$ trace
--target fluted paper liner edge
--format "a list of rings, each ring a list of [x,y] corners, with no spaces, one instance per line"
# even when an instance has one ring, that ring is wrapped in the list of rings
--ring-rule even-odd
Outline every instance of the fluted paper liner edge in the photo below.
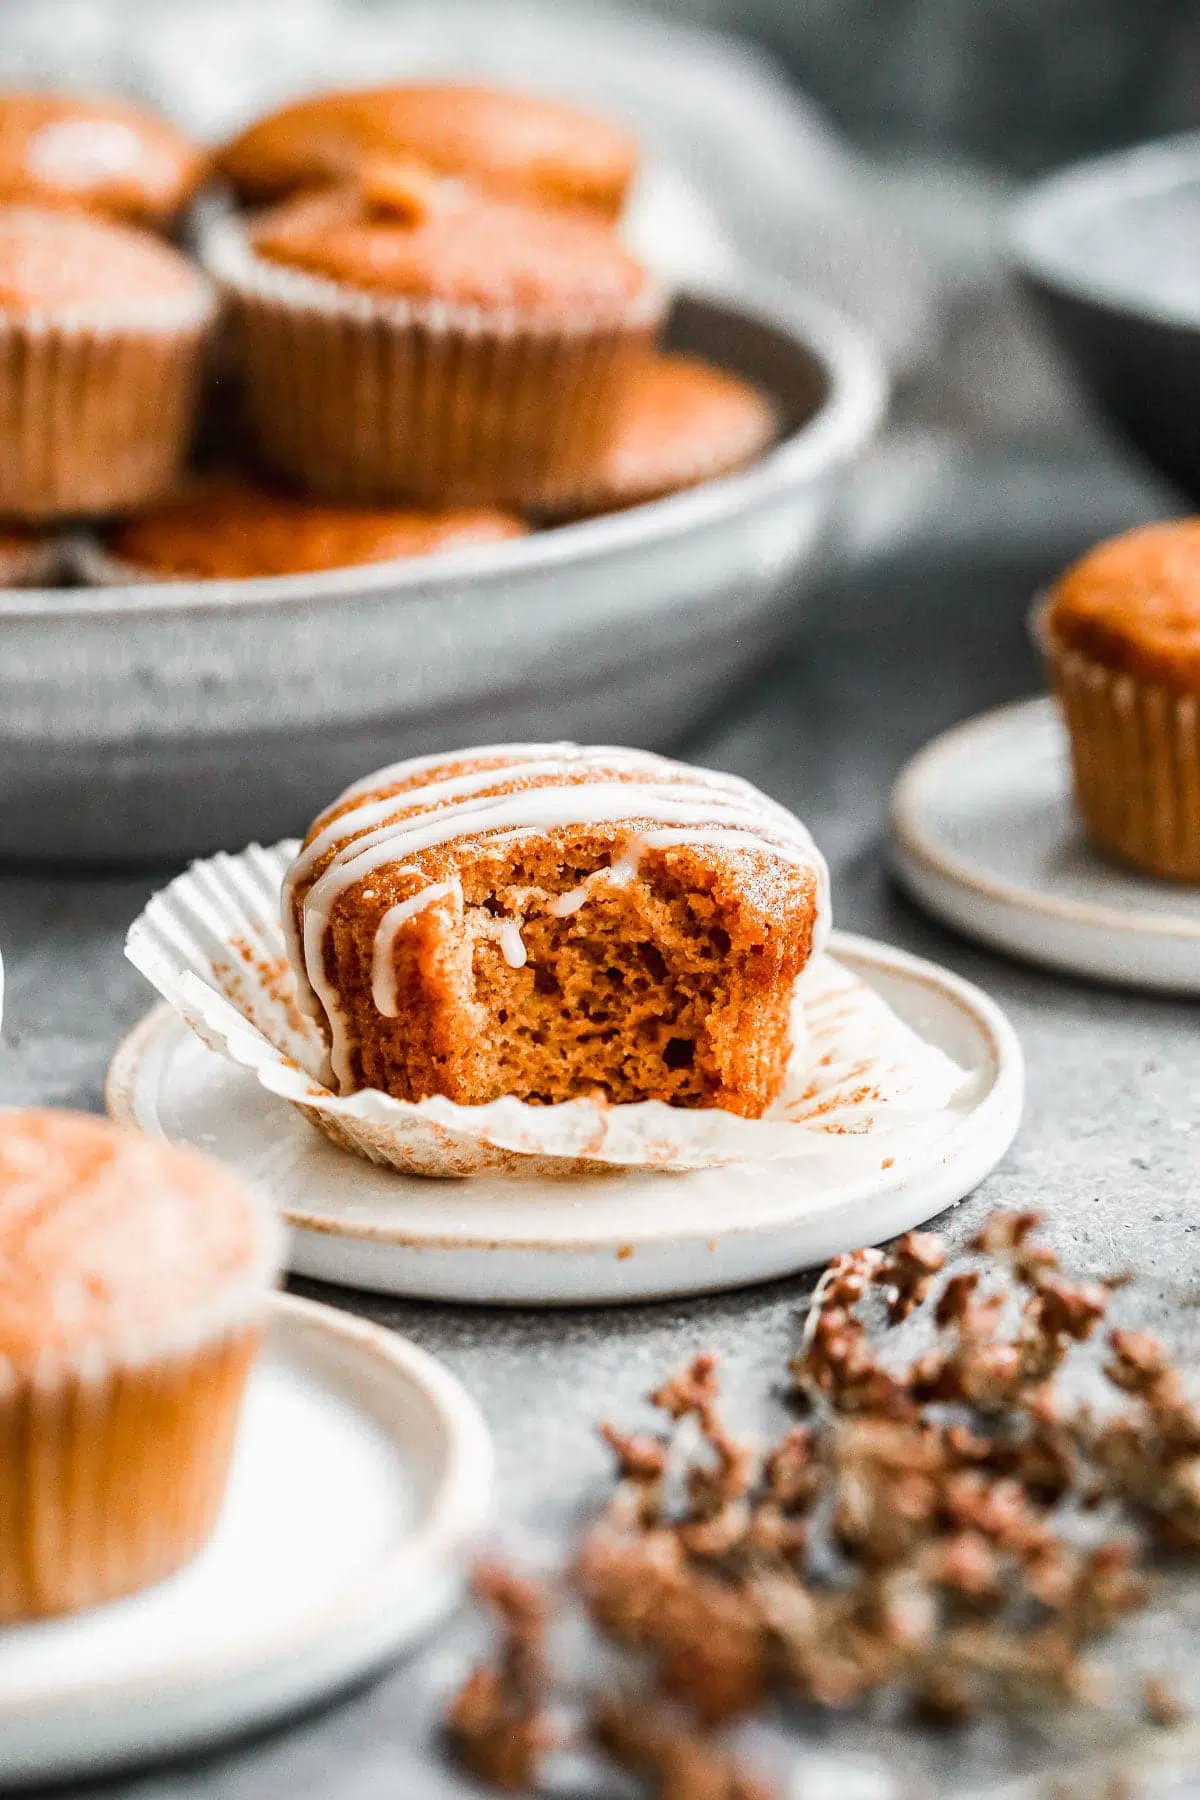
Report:
[[[657,1101],[611,1106],[588,1099],[537,1107],[509,1097],[479,1106],[461,1106],[440,1096],[414,1103],[398,1101],[374,1089],[336,1097],[318,1079],[324,1053],[318,1030],[298,1004],[279,919],[279,887],[299,845],[285,843],[199,861],[153,898],[129,932],[125,954],[207,1045],[253,1075],[265,1090],[297,1106],[333,1141],[374,1162],[413,1174],[460,1177],[500,1170],[553,1174],[616,1166],[681,1170],[812,1155],[829,1149],[831,1138],[861,1143],[905,1131],[905,1143],[942,1128],[944,1111],[961,1098],[969,1079],[945,1054],[905,1025],[872,988],[827,954],[818,957],[797,983],[797,1044],[784,1093],[764,1120],[748,1120],[717,1110],[684,1110]]]

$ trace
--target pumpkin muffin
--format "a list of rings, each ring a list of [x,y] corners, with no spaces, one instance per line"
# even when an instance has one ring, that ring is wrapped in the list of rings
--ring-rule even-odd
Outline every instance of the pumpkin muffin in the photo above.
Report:
[[[502,198],[582,210],[611,223],[619,214],[639,162],[636,141],[615,124],[559,102],[479,86],[442,83],[417,83],[370,90],[327,93],[299,100],[251,125],[221,152],[219,166],[245,200],[254,204],[277,200],[304,188],[354,179],[368,161],[381,157],[410,158],[439,173],[466,179]]]
[[[577,216],[495,200],[407,165],[370,165],[359,184],[298,197],[256,221],[247,233],[229,220],[208,238],[208,262],[230,294],[253,427],[263,456],[278,471],[315,491],[337,497],[519,506],[574,493],[612,427],[623,388],[661,320],[664,296],[609,231]]]
[[[13,526],[0,526],[0,588],[45,586],[53,584],[60,572],[62,560],[59,544],[53,538]]]
[[[215,299],[202,274],[174,249],[139,229],[71,212],[14,206],[0,208],[0,515],[25,521],[114,510],[143,503],[173,485],[189,439],[203,351],[215,314]]]
[[[0,1113],[0,1625],[68,1612],[132,1593],[174,1572],[204,1546],[222,1503],[243,1388],[258,1349],[268,1292],[279,1270],[280,1236],[277,1222],[232,1176],[200,1156],[91,1117],[53,1110]]]
[[[81,571],[95,581],[242,579],[303,574],[421,556],[437,551],[500,542],[525,534],[527,527],[515,515],[484,508],[428,510],[341,505],[243,486],[230,481],[212,481],[116,525],[105,534],[100,550],[83,550]]]
[[[611,435],[584,489],[567,510],[573,516],[600,513],[644,503],[744,467],[762,454],[777,433],[778,421],[774,405],[756,387],[696,357],[665,353],[646,359],[626,386]]]
[[[1200,517],[1141,527],[1096,548],[1064,574],[1039,613],[1039,633],[1070,736],[1076,798],[1087,831],[1101,849],[1145,871],[1183,881],[1200,882]]]
[[[141,107],[116,98],[29,91],[0,91],[0,203],[67,207],[161,229],[169,228],[205,175],[206,157],[166,120]]]
[[[613,1102],[657,1101],[760,1117],[782,1090],[790,1052],[794,983],[826,930],[826,878],[822,859],[798,820],[743,781],[636,751],[552,744],[476,750],[400,763],[357,783],[316,820],[283,886],[283,922],[301,999],[326,1035],[329,1085],[344,1094],[369,1086],[408,1102],[438,1095],[469,1106],[509,1096],[544,1105],[598,1094]]]

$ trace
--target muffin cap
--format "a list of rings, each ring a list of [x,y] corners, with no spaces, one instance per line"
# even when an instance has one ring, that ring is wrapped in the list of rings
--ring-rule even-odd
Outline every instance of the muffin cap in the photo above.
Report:
[[[0,1115],[0,1386],[31,1381],[43,1386],[73,1376],[100,1378],[115,1366],[136,1366],[158,1357],[187,1353],[257,1319],[280,1263],[280,1229],[276,1217],[229,1173],[201,1156],[91,1116],[51,1110],[27,1110]]]
[[[514,515],[487,508],[433,510],[329,504],[216,481],[197,488],[117,526],[106,537],[111,555],[137,570],[177,579],[233,579],[306,573],[416,556],[437,550],[497,542],[523,535],[528,528]]]
[[[644,270],[610,232],[577,215],[545,211],[492,199],[451,180],[434,180],[408,165],[374,163],[358,184],[298,197],[262,217],[251,231],[251,243],[260,258],[334,282],[343,288],[387,298],[439,303],[482,311],[598,319],[623,318],[649,284]]]
[[[580,498],[582,510],[594,511],[644,502],[740,467],[762,454],[776,433],[778,422],[774,407],[764,394],[747,382],[696,357],[672,354],[649,357],[629,382],[606,454],[595,471],[593,486]]]
[[[219,165],[246,198],[256,201],[277,199],[300,188],[355,175],[364,160],[379,154],[409,155],[446,174],[466,176],[499,196],[586,208],[611,219],[618,213],[638,164],[637,142],[617,125],[558,102],[471,85],[432,83],[328,94],[302,100],[254,123],[223,151]]]
[[[212,306],[208,285],[198,270],[174,249],[136,228],[74,213],[23,206],[0,207],[0,312],[23,317],[40,314],[86,318],[166,315],[174,319]]]
[[[66,206],[145,224],[167,225],[205,174],[205,157],[166,120],[140,107],[116,98],[26,91],[0,92],[0,202]]]
[[[1068,570],[1052,591],[1043,622],[1059,646],[1075,651],[1114,672],[1125,673],[1179,692],[1200,695],[1200,517],[1144,526],[1101,544]]]

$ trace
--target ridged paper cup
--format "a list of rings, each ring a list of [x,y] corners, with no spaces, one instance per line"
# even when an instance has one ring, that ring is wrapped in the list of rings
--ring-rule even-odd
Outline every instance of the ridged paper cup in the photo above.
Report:
[[[1087,832],[1100,849],[1127,864],[1160,877],[1200,883],[1200,697],[1176,693],[1124,671],[1114,671],[1058,641],[1049,624],[1044,603],[1035,611],[1034,626],[1068,730],[1076,802]]]
[[[189,1353],[150,1360],[142,1367],[76,1372],[43,1384],[21,1384],[0,1396],[0,1625],[72,1612],[133,1593],[166,1577],[194,1557],[210,1536],[224,1496],[242,1391],[259,1346],[259,1331],[245,1328]]]
[[[259,1350],[268,1299],[282,1260],[282,1231],[272,1210],[260,1202],[252,1253],[209,1306],[174,1319],[169,1333],[136,1335],[75,1354],[48,1348],[31,1373],[0,1359],[0,1626],[87,1608],[138,1591],[180,1569],[206,1544],[222,1506],[245,1382]]]
[[[800,1159],[828,1149],[831,1137],[876,1154],[891,1132],[903,1129],[907,1146],[928,1126],[931,1137],[941,1129],[945,1109],[961,1098],[967,1078],[961,1069],[902,1022],[873,989],[825,954],[817,957],[796,984],[794,1050],[784,1092],[763,1120],[750,1120],[717,1110],[681,1109],[657,1101],[611,1105],[588,1098],[542,1107],[510,1097],[473,1107],[438,1096],[412,1104],[373,1090],[337,1097],[320,1080],[326,1050],[316,1026],[300,1007],[280,925],[280,887],[299,846],[289,843],[200,862],[154,897],[128,934],[126,955],[210,1047],[243,1068],[270,1094],[297,1107],[324,1135],[355,1155],[409,1174],[451,1178],[498,1172],[558,1176],[618,1168],[682,1170],[785,1157]]]
[[[208,228],[201,254],[231,301],[235,344],[252,428],[262,454],[279,472],[325,496],[375,500],[410,499],[434,503],[548,506],[580,489],[601,454],[627,377],[658,334],[666,296],[649,281],[621,319],[599,322],[585,314],[559,319],[375,296],[256,256],[238,222],[227,219]]]
[[[216,299],[206,286],[191,294],[148,302],[119,315],[70,315],[0,313],[0,516],[30,521],[122,510],[161,496],[174,484],[190,441],[205,348],[216,313]]]

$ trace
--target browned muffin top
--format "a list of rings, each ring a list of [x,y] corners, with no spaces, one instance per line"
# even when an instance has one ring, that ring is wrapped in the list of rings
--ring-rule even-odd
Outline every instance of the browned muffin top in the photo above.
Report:
[[[373,90],[330,93],[298,101],[254,123],[224,150],[219,164],[247,200],[274,200],[298,189],[355,175],[365,161],[380,154],[410,156],[441,172],[466,177],[502,197],[582,208],[611,221],[619,212],[639,160],[635,141],[616,125],[561,103],[466,84],[422,83]]]
[[[95,1352],[123,1357],[159,1353],[210,1325],[220,1330],[274,1274],[278,1232],[260,1204],[219,1163],[94,1117],[49,1109],[0,1113],[0,1378],[23,1375],[63,1358],[73,1363]]]
[[[179,252],[140,229],[81,214],[22,206],[0,207],[0,308],[24,315],[45,308],[93,313],[126,306],[201,297],[208,291],[202,275]]]
[[[606,452],[594,472],[592,489],[585,498],[587,509],[626,505],[654,498],[743,466],[763,452],[778,428],[775,408],[762,392],[741,379],[696,357],[671,354],[647,358],[628,383]]]
[[[1045,624],[1060,645],[1074,650],[1112,670],[1129,673],[1179,692],[1200,694],[1200,517],[1143,526],[1098,546],[1066,572],[1052,592],[1045,614]]]
[[[514,515],[487,508],[432,510],[327,503],[240,486],[230,482],[212,482],[115,526],[106,539],[113,554],[136,568],[172,579],[246,578],[306,573],[422,555],[437,550],[503,541],[523,534],[527,527]]]
[[[207,159],[173,125],[150,111],[117,98],[28,91],[0,92],[0,202],[64,206],[160,227],[169,224],[203,177]]]
[[[263,217],[252,230],[251,241],[260,257],[384,297],[431,301],[472,308],[605,319],[622,317],[648,283],[643,269],[610,232],[576,215],[539,210],[493,199],[407,165],[371,164],[359,184],[296,197]]]

